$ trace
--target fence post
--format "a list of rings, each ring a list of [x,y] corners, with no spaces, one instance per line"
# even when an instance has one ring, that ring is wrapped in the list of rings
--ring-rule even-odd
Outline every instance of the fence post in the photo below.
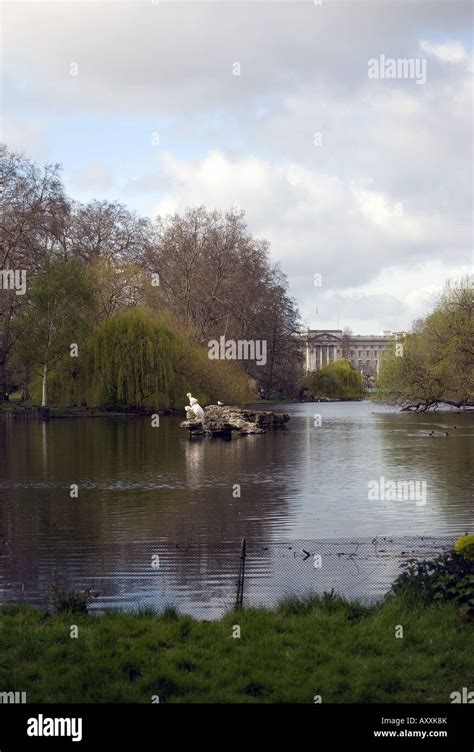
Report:
[[[246,547],[246,539],[242,537],[241,543],[240,562],[239,569],[239,573],[237,586],[236,609],[242,608],[243,604],[244,581],[245,571]]]

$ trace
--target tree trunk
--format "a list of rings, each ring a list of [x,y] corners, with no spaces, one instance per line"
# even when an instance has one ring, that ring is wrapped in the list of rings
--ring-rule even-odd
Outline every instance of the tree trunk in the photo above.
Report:
[[[6,400],[7,381],[6,368],[4,363],[0,363],[0,403]]]
[[[42,401],[41,406],[46,408],[47,404],[47,382],[48,368],[48,364],[49,363],[45,362],[43,370],[42,389]]]
[[[24,402],[30,401],[31,398],[29,388],[30,375],[28,370],[25,370],[24,376],[22,382],[22,393],[21,400]]]

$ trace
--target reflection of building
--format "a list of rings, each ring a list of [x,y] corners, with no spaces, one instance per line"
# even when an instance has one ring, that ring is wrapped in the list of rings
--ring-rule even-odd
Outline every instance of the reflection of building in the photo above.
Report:
[[[342,330],[307,330],[302,332],[301,336],[304,342],[304,366],[306,371],[316,370],[328,364],[344,358],[348,359],[358,371],[371,375],[378,373],[381,358],[390,343],[403,334],[384,331],[382,335],[345,335]]]

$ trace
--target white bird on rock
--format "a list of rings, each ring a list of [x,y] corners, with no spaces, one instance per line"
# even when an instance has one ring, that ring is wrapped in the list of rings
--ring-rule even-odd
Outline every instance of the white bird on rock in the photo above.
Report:
[[[197,399],[193,398],[189,392],[186,396],[188,397],[190,402],[190,406],[185,406],[187,420],[192,420],[194,416],[200,420],[204,419],[204,411],[198,403]]]
[[[224,403],[218,400],[217,403],[218,406],[224,406]]]
[[[204,411],[202,407],[196,402],[197,403],[192,406],[192,409],[196,417],[201,421],[204,417]]]

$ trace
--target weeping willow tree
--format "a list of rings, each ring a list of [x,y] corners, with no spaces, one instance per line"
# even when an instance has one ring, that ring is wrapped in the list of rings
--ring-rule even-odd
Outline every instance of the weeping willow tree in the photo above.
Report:
[[[77,403],[117,409],[129,409],[174,407],[178,401],[183,402],[188,387],[185,374],[179,374],[179,364],[186,354],[187,346],[185,338],[178,332],[172,330],[164,315],[159,315],[147,309],[131,309],[104,322],[87,342],[84,354],[75,365],[76,371],[72,371],[69,363],[63,362],[54,375],[50,387],[51,392],[59,403]]]
[[[60,404],[78,404],[103,407],[107,409],[151,409],[182,408],[186,402],[186,393],[191,390],[203,404],[220,399],[227,401],[243,401],[249,397],[248,378],[237,363],[210,361],[204,348],[197,347],[166,312],[159,312],[146,308],[135,308],[112,317],[101,325],[87,343],[84,353],[71,368],[71,362],[64,360],[52,376],[49,387],[54,401]]]
[[[349,399],[357,399],[361,397],[363,392],[361,375],[348,360],[340,360],[325,366],[310,373],[307,380],[309,392],[316,398]]]

